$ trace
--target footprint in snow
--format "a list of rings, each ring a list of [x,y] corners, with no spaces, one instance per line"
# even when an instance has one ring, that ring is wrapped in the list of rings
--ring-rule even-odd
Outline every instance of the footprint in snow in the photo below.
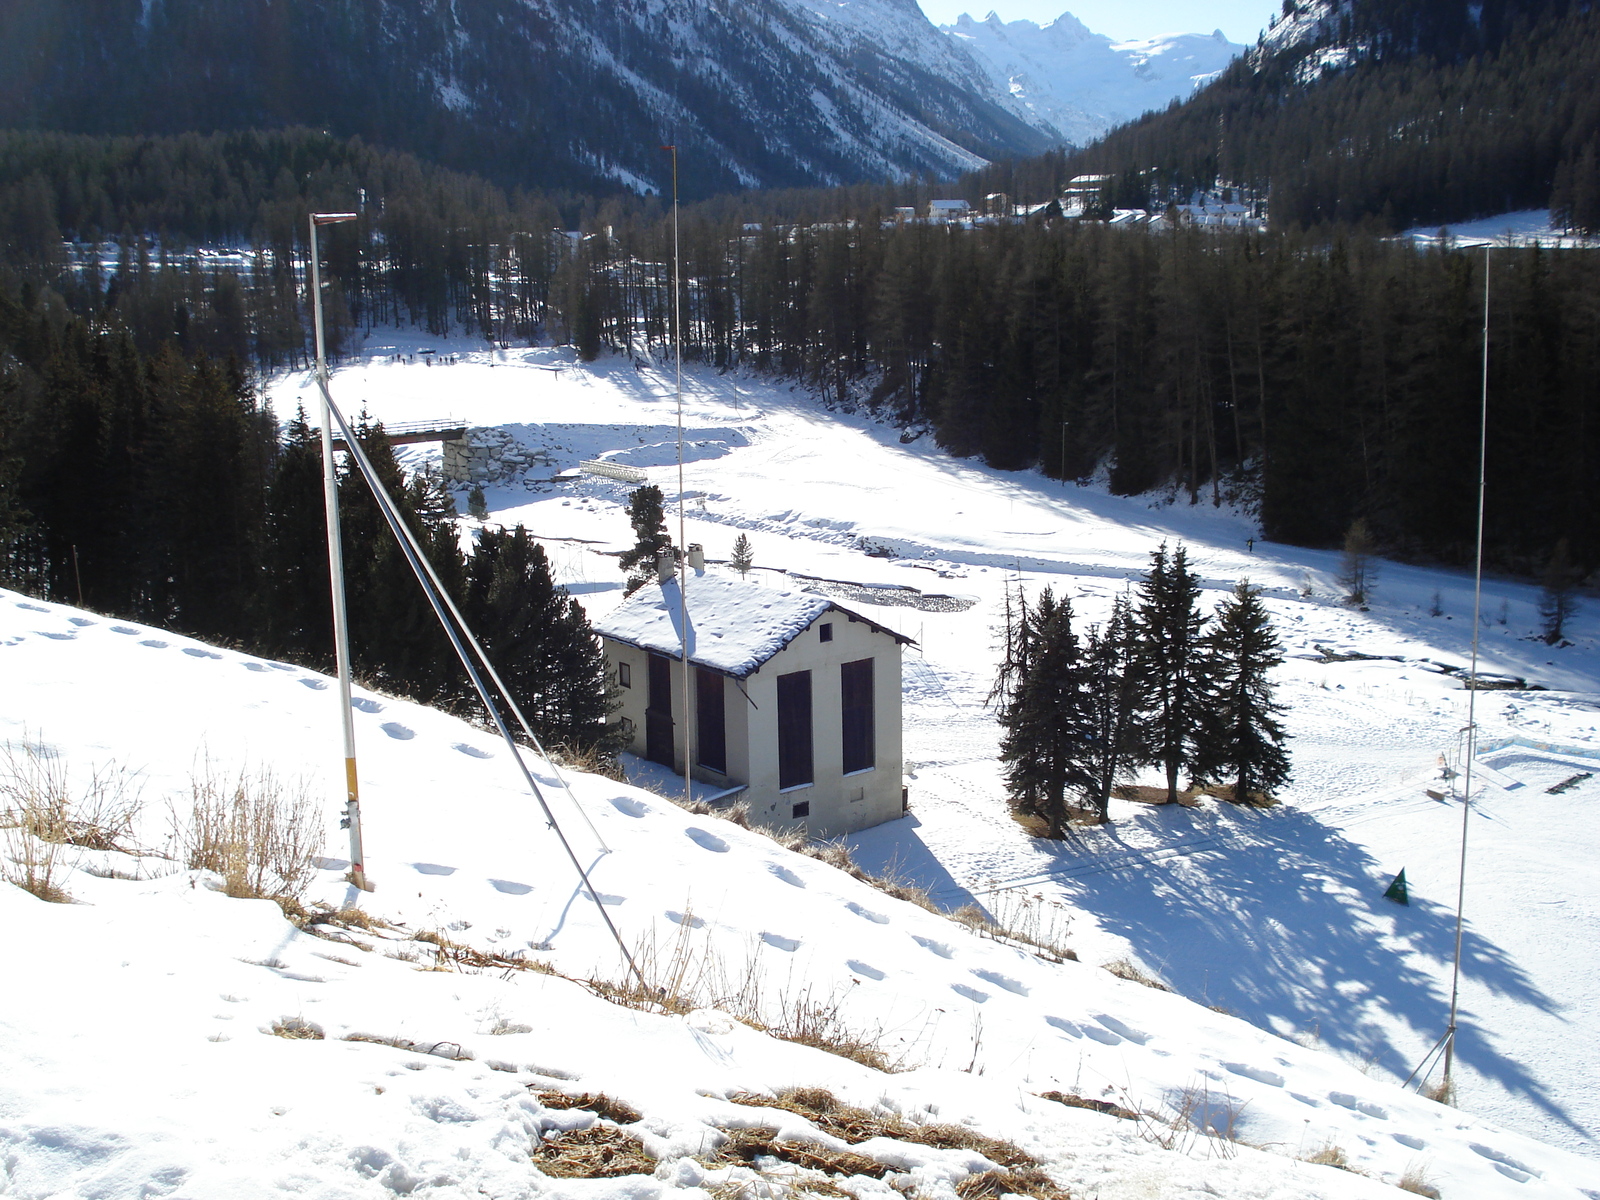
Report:
[[[720,853],[725,852],[729,849],[728,843],[708,831],[695,827],[690,827],[685,830],[685,834],[698,845],[709,851]]]
[[[194,647],[184,647],[183,653],[193,657],[211,659],[221,659],[222,654],[200,648]]]
[[[326,690],[327,686],[327,682],[323,680],[312,678],[302,678],[297,681],[309,689],[319,691]]]
[[[705,921],[700,917],[673,910],[666,910],[664,915],[674,924],[692,929],[700,929],[705,927]]]
[[[767,869],[780,880],[792,886],[802,888],[806,887],[805,882],[792,871],[778,863],[767,863]]]
[[[422,874],[434,876],[448,876],[453,874],[458,868],[427,862],[414,862],[409,865],[415,870]]]
[[[273,669],[289,672],[297,670],[295,666],[288,664],[276,662],[271,662],[266,664]]]
[[[1520,1183],[1540,1174],[1533,1168],[1506,1153],[1477,1142],[1469,1142],[1469,1146],[1474,1152],[1496,1164],[1497,1170]]]
[[[364,713],[374,714],[384,711],[384,705],[370,698],[354,697],[351,701],[352,707]]]
[[[953,953],[947,945],[931,939],[916,935],[912,935],[914,941],[925,949],[942,958],[949,959],[953,958]]]
[[[411,729],[397,722],[387,722],[380,725],[381,730],[393,739],[402,741],[411,740],[415,735]]]
[[[619,895],[601,892],[597,893],[583,890],[580,895],[592,902],[597,899],[600,904],[608,906],[619,906],[625,903],[626,897]]]
[[[345,871],[351,866],[349,860],[319,856],[311,860],[314,866],[321,870],[338,871]]]
[[[247,661],[240,663],[244,668],[253,672],[264,673],[269,669],[261,663]]]
[[[973,969],[971,973],[978,978],[984,981],[1020,996],[1025,996],[1029,994],[1027,987],[1018,981],[993,971],[978,969]]]
[[[73,617],[68,620],[73,625],[81,627],[93,626],[96,622],[87,618],[77,617]]]
[[[1400,1144],[1412,1150],[1421,1150],[1425,1148],[1426,1144],[1425,1140],[1419,1137],[1402,1133],[1394,1133],[1392,1138]]]
[[[532,885],[506,880],[490,878],[488,882],[496,890],[505,894],[516,895],[526,895],[533,890]]]
[[[49,609],[41,606],[19,602],[17,605],[18,608],[28,611],[42,613],[49,613]]]
[[[61,632],[39,631],[35,630],[35,634],[54,640],[75,640],[77,636],[76,632]]]
[[[847,902],[845,907],[854,914],[874,923],[879,924],[888,924],[890,920],[888,916],[874,912],[854,902]]]
[[[109,627],[111,632],[123,635],[136,635],[143,632],[136,628],[117,625]]]
[[[1262,1068],[1253,1067],[1246,1064],[1223,1062],[1222,1066],[1231,1073],[1274,1087],[1282,1087],[1286,1081],[1280,1073]]]
[[[1143,1046],[1149,1039],[1149,1035],[1113,1017],[1101,1014],[1095,1018],[1098,1023],[1121,1037]]]
[[[1387,1119],[1388,1115],[1387,1110],[1378,1105],[1363,1100],[1352,1094],[1339,1091],[1333,1091],[1328,1094],[1328,1099],[1335,1104],[1364,1114],[1379,1119]]]
[[[1047,1015],[1045,1019],[1048,1024],[1060,1031],[1078,1039],[1083,1036],[1082,1030],[1073,1022],[1067,1019],[1051,1015]]]
[[[611,797],[610,802],[617,811],[625,815],[636,818],[641,818],[653,811],[648,805],[630,797]]]
[[[158,649],[163,649],[168,647],[168,643],[158,639],[149,639],[139,642],[141,646]]]
[[[866,977],[875,981],[880,981],[886,978],[885,972],[871,965],[861,961],[852,959],[847,961],[846,965],[852,972]]]
[[[1091,1039],[1108,1046],[1116,1046],[1122,1044],[1123,1039],[1111,1030],[1087,1024],[1081,1027],[1083,1034]]]
[[[470,757],[481,759],[489,759],[494,756],[491,752],[463,743],[454,743],[452,748]]]
[[[763,942],[777,949],[789,952],[796,951],[801,944],[800,940],[769,932],[763,932],[760,937]]]
[[[952,984],[952,990],[964,997],[976,1003],[984,1003],[989,998],[988,994],[978,989],[962,984]]]

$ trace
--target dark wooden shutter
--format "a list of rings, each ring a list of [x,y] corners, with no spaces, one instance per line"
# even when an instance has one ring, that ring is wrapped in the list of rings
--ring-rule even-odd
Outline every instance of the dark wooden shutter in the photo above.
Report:
[[[661,655],[651,654],[649,659],[648,698],[646,714],[646,754],[648,759],[675,769],[674,744],[671,692],[671,664],[669,659]]]
[[[726,738],[723,677],[716,672],[696,667],[697,763],[716,772],[726,773]]]
[[[801,671],[779,676],[777,682],[779,785],[780,789],[814,783],[811,671]]]
[[[874,659],[869,658],[841,664],[842,769],[845,774],[875,767]]]

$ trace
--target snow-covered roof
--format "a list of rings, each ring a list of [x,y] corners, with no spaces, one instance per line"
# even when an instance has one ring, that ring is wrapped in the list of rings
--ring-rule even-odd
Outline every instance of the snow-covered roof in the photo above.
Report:
[[[839,605],[824,596],[779,589],[722,576],[690,572],[687,591],[689,659],[695,663],[740,678],[748,676],[781,651],[820,616],[833,609],[905,643],[912,640]],[[593,624],[596,632],[605,637],[676,658],[682,655],[680,584],[678,578],[666,583],[650,582],[639,589],[611,613]]]

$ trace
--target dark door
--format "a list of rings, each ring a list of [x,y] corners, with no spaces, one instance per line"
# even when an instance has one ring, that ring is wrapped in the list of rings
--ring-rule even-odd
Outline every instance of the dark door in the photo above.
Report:
[[[723,677],[718,672],[696,667],[696,759],[699,765],[720,773],[726,773],[726,739]]]
[[[671,664],[669,658],[651,653],[649,660],[648,696],[646,715],[646,757],[675,770],[671,686]]]
[[[779,788],[784,789],[814,782],[811,671],[801,671],[779,676],[777,682]]]

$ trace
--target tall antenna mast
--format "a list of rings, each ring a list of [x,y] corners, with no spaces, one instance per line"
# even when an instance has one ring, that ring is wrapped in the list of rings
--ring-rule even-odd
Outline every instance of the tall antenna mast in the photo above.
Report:
[[[674,344],[677,432],[677,463],[679,539],[678,544],[679,565],[680,649],[682,683],[684,743],[684,804],[692,802],[692,755],[691,743],[689,633],[686,592],[689,571],[685,511],[683,400],[682,382],[678,167],[677,146],[663,146],[672,155],[673,209],[673,340]]]
[[[1443,1094],[1450,1095],[1457,1022],[1462,952],[1466,856],[1471,800],[1472,770],[1475,756],[1476,734],[1475,710],[1481,627],[1481,594],[1485,513],[1490,294],[1491,245],[1486,243],[1482,345],[1482,373],[1480,411],[1480,448],[1472,650],[1468,684],[1469,698],[1458,880],[1458,893],[1450,1006],[1443,1057]]]
[[[315,373],[321,397],[321,442],[323,461],[324,500],[336,660],[341,710],[346,786],[345,814],[342,823],[349,833],[351,883],[361,891],[373,890],[366,877],[361,829],[351,688],[351,669],[337,487],[332,438],[332,405],[326,361],[318,234],[319,226],[356,220],[358,213],[310,213],[309,226],[316,362]]]

